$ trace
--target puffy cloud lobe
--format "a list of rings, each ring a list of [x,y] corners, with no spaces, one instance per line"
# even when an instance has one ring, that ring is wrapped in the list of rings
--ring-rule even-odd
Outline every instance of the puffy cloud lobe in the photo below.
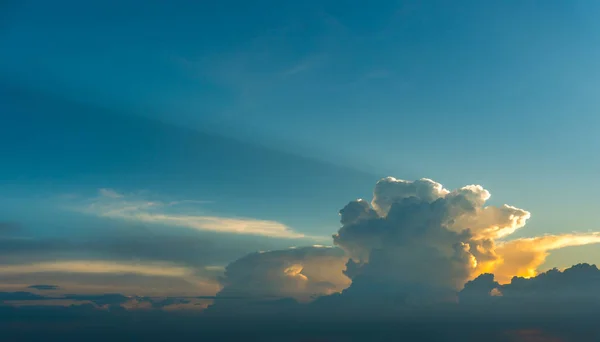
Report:
[[[400,201],[405,198],[414,197],[427,202],[431,202],[448,194],[448,190],[444,189],[442,185],[429,179],[424,178],[416,181],[411,181],[399,180],[392,177],[386,177],[377,182],[374,191],[374,196],[372,202],[372,206],[381,216],[385,216],[391,207],[392,204]]]
[[[462,227],[467,227],[479,238],[492,238],[492,239],[505,237],[515,232],[517,229],[522,228],[530,217],[530,213],[524,210],[506,204],[500,207],[489,206],[484,208],[476,208],[474,214],[460,215],[451,227],[455,229]]]
[[[477,278],[466,283],[459,295],[460,303],[464,304],[481,303],[488,303],[484,301],[502,294],[499,283],[495,281],[493,274],[485,273],[478,276]]]
[[[217,294],[215,304],[219,306],[240,305],[240,301],[269,300],[283,298],[292,298],[298,301],[310,301],[315,297],[341,291],[349,285],[350,281],[342,272],[347,260],[342,250],[337,248],[318,246],[313,247],[293,248],[268,252],[254,253],[237,260],[226,267],[224,275],[221,280],[222,290]],[[231,297],[236,299],[230,302]]]
[[[341,224],[346,225],[355,223],[360,220],[365,219],[374,218],[378,217],[376,211],[370,207],[368,202],[361,199],[359,199],[351,202],[339,211]]]
[[[518,277],[513,277],[509,283],[499,284],[492,274],[483,274],[473,280],[468,282],[460,293],[460,304],[469,304],[488,305],[492,302],[499,302],[526,307],[534,308],[543,305],[559,304],[562,306],[566,303],[580,305],[597,304],[600,300],[600,294],[598,290],[600,286],[600,271],[595,265],[583,264],[577,264],[563,271],[553,269],[530,278]]]
[[[340,211],[342,226],[334,237],[334,243],[344,249],[352,260],[348,264],[347,275],[353,279],[353,283],[346,293],[368,293],[371,286],[386,284],[390,288],[397,288],[399,293],[405,288],[429,289],[426,293],[450,293],[461,288],[467,280],[486,269],[492,268],[501,261],[495,250],[495,238],[509,234],[524,225],[530,214],[523,210],[507,205],[501,207],[485,206],[485,202],[490,198],[490,193],[481,186],[471,185],[452,191],[447,190],[440,184],[426,178],[412,182],[388,177],[377,182],[371,208],[361,200],[351,202]]]

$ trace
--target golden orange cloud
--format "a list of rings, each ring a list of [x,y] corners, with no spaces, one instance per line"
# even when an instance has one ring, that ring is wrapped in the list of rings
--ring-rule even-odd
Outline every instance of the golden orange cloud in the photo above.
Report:
[[[536,276],[539,266],[543,264],[550,251],[566,247],[579,246],[597,243],[600,243],[600,233],[590,233],[588,234],[573,234],[549,235],[537,237],[517,239],[500,243],[496,246],[495,252],[499,258],[487,270],[480,270],[480,273],[494,273],[497,281],[501,283],[508,283],[512,277],[516,276],[525,277],[531,277]]]

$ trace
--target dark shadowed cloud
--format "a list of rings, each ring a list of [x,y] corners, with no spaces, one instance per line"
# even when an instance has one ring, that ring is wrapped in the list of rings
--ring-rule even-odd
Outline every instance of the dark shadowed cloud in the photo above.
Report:
[[[30,285],[28,288],[44,291],[47,290],[55,290],[59,289],[59,286],[55,285],[39,284],[37,285]]]
[[[542,306],[554,304],[564,304],[574,305],[589,304],[600,305],[600,294],[597,290],[600,286],[600,271],[595,265],[585,264],[578,264],[564,270],[552,269],[530,278],[513,277],[509,283],[501,284],[495,281],[493,274],[483,274],[473,280],[468,282],[460,293],[461,303],[465,304],[488,305],[493,305],[494,303],[527,306],[533,309]]]

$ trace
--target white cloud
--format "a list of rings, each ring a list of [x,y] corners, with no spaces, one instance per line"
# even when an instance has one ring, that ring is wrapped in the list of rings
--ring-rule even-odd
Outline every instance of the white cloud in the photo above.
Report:
[[[353,280],[349,293],[363,289],[368,292],[376,285],[386,284],[391,291],[397,291],[406,285],[412,291],[425,288],[446,288],[452,291],[462,288],[466,281],[484,273],[495,273],[498,280],[502,283],[509,281],[514,276],[536,276],[538,267],[543,264],[550,251],[566,247],[600,243],[600,233],[551,235],[524,239],[509,240],[510,235],[524,226],[531,215],[528,211],[505,204],[501,206],[487,206],[486,202],[492,195],[480,185],[468,185],[452,191],[447,190],[440,184],[429,179],[406,181],[388,177],[379,181],[375,188],[371,207],[366,201],[353,201],[340,211],[342,226],[333,241],[347,252],[352,259],[346,272]]]
[[[302,238],[307,237],[303,234],[297,233],[285,225],[278,222],[265,220],[260,220],[248,218],[228,218],[212,216],[179,215],[159,214],[140,212],[131,214],[103,215],[107,216],[135,220],[142,222],[178,226],[201,230],[227,233],[259,235],[282,238]]]
[[[461,288],[466,281],[483,272],[492,270],[504,260],[498,255],[494,239],[505,236],[524,226],[530,215],[528,211],[506,205],[500,207],[484,205],[490,197],[489,192],[479,185],[468,185],[452,191],[445,189],[441,184],[429,179],[408,181],[387,177],[376,183],[371,207],[364,201],[352,201],[341,212],[343,226],[334,237],[335,244],[346,250],[352,259],[346,272],[353,280],[349,293],[368,293],[375,286],[386,285],[386,291],[399,292],[429,289],[424,296],[428,296],[434,291],[444,297]]]
[[[350,279],[343,274],[347,258],[341,249],[332,247],[312,246],[250,254],[231,263],[226,268],[222,282],[223,288],[216,298],[243,297],[251,300],[256,299],[283,298],[290,297],[300,301],[308,301],[318,296],[339,292],[350,284]]]
[[[251,218],[241,218],[173,212],[172,207],[181,204],[201,204],[206,202],[189,200],[164,202],[147,200],[139,196],[125,196],[111,189],[99,189],[100,196],[91,200],[84,208],[77,208],[84,212],[104,217],[148,223],[182,227],[199,230],[236,234],[258,235],[278,238],[295,239],[305,238],[318,240],[323,238],[306,235],[295,231],[286,225],[276,221]]]

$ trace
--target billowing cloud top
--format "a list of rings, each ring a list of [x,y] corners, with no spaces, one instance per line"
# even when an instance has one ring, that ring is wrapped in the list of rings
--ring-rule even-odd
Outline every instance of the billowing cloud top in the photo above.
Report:
[[[334,243],[345,250],[350,258],[346,274],[354,280],[350,290],[362,292],[383,284],[391,289],[404,289],[428,288],[428,294],[433,292],[457,291],[469,279],[475,275],[494,268],[503,258],[498,254],[494,239],[505,236],[524,226],[531,213],[508,205],[500,207],[484,205],[490,197],[490,193],[479,185],[471,185],[452,191],[429,179],[421,179],[413,182],[387,177],[376,183],[371,207],[365,200],[352,201],[340,211],[342,226],[334,237]]]
[[[410,303],[456,301],[456,296],[466,282],[482,274],[495,273],[497,280],[505,284],[514,276],[533,277],[551,249],[600,242],[600,236],[593,234],[578,235],[572,234],[513,240],[506,239],[518,229],[524,227],[531,214],[527,211],[510,205],[495,206],[485,205],[491,194],[480,185],[468,185],[452,191],[445,189],[441,184],[429,179],[408,181],[387,177],[376,183],[371,203],[361,199],[352,201],[340,210],[341,227],[333,237],[333,242],[338,248],[321,250],[312,248],[279,251],[250,255],[230,264],[222,281],[223,290],[217,295],[225,298],[240,294],[257,299],[269,297],[290,297],[299,300],[308,300],[334,292],[342,292],[338,298],[366,299]]]

